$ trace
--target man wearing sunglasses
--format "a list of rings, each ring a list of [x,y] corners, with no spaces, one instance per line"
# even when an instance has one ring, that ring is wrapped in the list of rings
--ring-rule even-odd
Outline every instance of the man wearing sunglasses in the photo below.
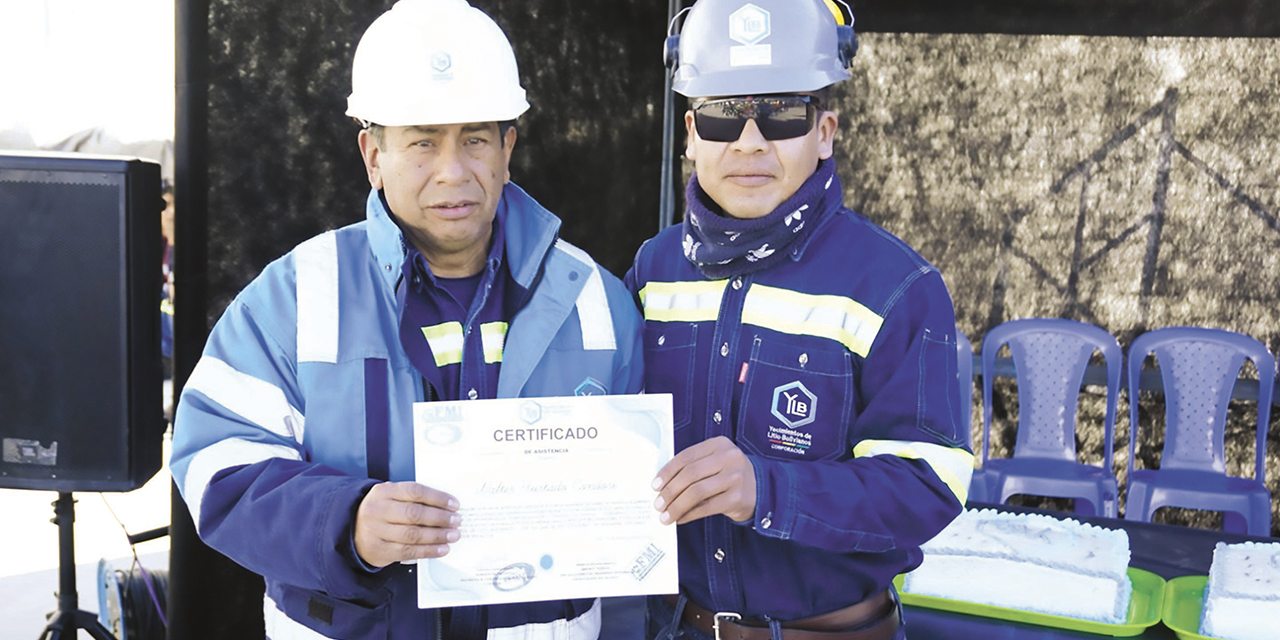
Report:
[[[648,599],[649,638],[768,640],[887,640],[906,637],[891,580],[921,563],[920,546],[956,517],[965,502],[972,466],[958,394],[954,309],[940,273],[906,244],[845,206],[832,150],[839,119],[830,109],[829,86],[847,78],[857,42],[839,7],[822,0],[700,0],[689,11],[680,36],[669,39],[668,50],[675,49],[674,89],[689,98],[687,155],[694,163],[684,221],[644,244],[625,280],[645,312],[646,392],[672,394],[677,455],[655,477],[655,506],[664,522],[679,524],[680,594]]]

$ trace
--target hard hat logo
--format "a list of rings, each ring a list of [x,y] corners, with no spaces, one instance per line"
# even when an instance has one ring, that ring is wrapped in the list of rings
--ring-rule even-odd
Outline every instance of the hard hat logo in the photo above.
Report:
[[[447,52],[441,51],[436,51],[430,55],[430,67],[438,74],[443,74],[451,68],[452,64],[451,56]]]
[[[729,18],[729,34],[731,39],[744,45],[755,45],[770,35],[770,16],[769,12],[753,4],[746,4],[731,14]]]
[[[766,66],[772,64],[772,47],[767,44],[758,44],[771,34],[770,12],[753,4],[746,4],[729,15],[729,35],[731,39],[741,44],[737,46],[730,46],[730,67],[751,66]]]

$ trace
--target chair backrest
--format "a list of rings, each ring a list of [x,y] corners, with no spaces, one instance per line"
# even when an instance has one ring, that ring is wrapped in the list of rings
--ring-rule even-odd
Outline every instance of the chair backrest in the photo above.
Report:
[[[1255,450],[1255,480],[1264,481],[1266,441],[1276,368],[1275,359],[1264,344],[1249,336],[1228,330],[1197,327],[1171,327],[1151,331],[1138,336],[1130,346],[1128,356],[1128,381],[1130,404],[1130,436],[1128,470],[1132,475],[1138,437],[1138,395],[1142,366],[1147,356],[1154,353],[1165,396],[1166,427],[1160,467],[1164,469],[1194,469],[1226,473],[1224,446],[1226,415],[1235,384],[1245,359],[1253,360],[1259,376],[1259,396]]]
[[[1008,321],[988,331],[982,341],[981,352],[983,395],[983,461],[988,460],[992,411],[992,392],[996,355],[1002,345],[1008,344],[1016,372],[1019,404],[1019,417],[1014,457],[1036,457],[1077,461],[1075,441],[1077,405],[1086,369],[1093,352],[1100,352],[1105,360],[1107,372],[1106,409],[1104,424],[1104,468],[1110,472],[1113,458],[1113,442],[1116,408],[1121,383],[1122,351],[1114,336],[1097,325],[1070,320],[1045,318]]]
[[[960,403],[957,409],[956,423],[959,427],[964,429],[965,440],[971,451],[973,446],[972,421],[972,407],[974,388],[973,365],[973,351],[971,342],[963,332],[957,326],[956,333],[958,372],[958,381],[960,393]]]

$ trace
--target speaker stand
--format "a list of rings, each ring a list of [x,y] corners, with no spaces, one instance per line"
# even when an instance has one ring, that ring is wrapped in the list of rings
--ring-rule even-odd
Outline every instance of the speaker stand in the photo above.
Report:
[[[95,640],[117,640],[101,623],[96,615],[78,609],[78,596],[76,584],[76,569],[74,555],[74,500],[70,492],[59,492],[57,500],[53,503],[55,514],[54,522],[59,528],[59,573],[58,610],[49,615],[49,622],[39,640],[76,640],[78,636],[77,630],[82,629],[89,633]]]

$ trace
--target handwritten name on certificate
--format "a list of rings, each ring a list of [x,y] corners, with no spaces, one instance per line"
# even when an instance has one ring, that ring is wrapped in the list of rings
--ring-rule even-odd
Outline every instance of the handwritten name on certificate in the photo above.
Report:
[[[461,537],[445,557],[418,561],[418,606],[428,608],[578,598],[677,593],[676,527],[661,524],[653,505],[656,495],[650,484],[663,465],[673,457],[672,403],[670,394],[640,394],[416,403],[414,409],[416,481],[451,494],[460,501]]]

